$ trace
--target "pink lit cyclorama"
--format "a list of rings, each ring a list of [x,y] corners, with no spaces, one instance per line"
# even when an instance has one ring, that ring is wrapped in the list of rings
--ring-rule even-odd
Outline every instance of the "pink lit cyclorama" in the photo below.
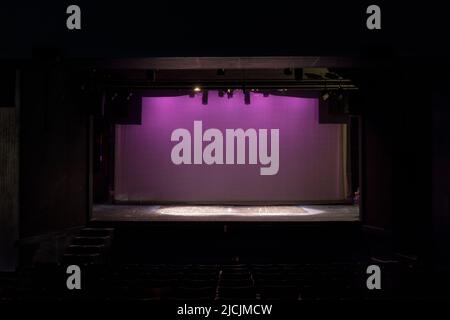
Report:
[[[116,125],[115,199],[119,201],[141,202],[243,202],[252,201],[277,202],[341,200],[345,198],[344,132],[342,124],[318,124],[318,100],[313,98],[302,98],[271,95],[267,97],[257,93],[251,93],[251,104],[245,105],[242,91],[237,91],[232,98],[219,97],[216,91],[209,91],[208,105],[203,105],[201,94],[195,96],[161,97],[142,97],[142,125]]]

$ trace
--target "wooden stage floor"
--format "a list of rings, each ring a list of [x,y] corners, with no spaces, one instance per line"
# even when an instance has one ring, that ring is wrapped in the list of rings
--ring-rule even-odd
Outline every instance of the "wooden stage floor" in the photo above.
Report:
[[[293,222],[348,221],[359,221],[359,211],[358,206],[350,205],[302,205],[250,206],[197,205],[128,205],[100,204],[93,206],[92,221],[153,221],[157,222],[162,221],[214,221],[218,222],[261,221],[268,221],[272,222],[281,221]]]

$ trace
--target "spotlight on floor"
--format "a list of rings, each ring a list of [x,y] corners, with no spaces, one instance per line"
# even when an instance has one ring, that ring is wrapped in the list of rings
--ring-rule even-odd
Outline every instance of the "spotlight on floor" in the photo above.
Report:
[[[251,103],[250,92],[246,90],[244,90],[244,101],[246,105],[249,105]]]
[[[206,89],[204,92],[203,90],[202,97],[202,103],[203,105],[207,105],[208,103],[208,92]]]

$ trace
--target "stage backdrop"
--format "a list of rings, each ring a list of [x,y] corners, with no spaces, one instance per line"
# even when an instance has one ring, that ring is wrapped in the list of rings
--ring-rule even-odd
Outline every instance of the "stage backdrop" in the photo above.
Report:
[[[142,125],[117,125],[115,151],[115,197],[116,201],[143,202],[244,202],[248,201],[279,202],[343,200],[345,196],[344,124],[318,124],[318,99],[277,96],[252,93],[250,104],[246,106],[242,91],[235,92],[233,98],[219,97],[217,91],[209,91],[208,105],[203,105],[201,93],[192,98],[188,96],[170,97],[142,97]],[[227,130],[232,134],[246,134],[244,150],[233,136],[228,137]],[[240,133],[234,129],[244,129]]]

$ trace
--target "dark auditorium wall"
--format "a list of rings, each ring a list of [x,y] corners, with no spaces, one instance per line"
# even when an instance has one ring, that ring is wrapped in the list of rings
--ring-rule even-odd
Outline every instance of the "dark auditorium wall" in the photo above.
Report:
[[[80,85],[74,81],[74,75],[65,71],[61,62],[50,60],[35,60],[32,66],[25,66],[22,78],[22,88],[20,168],[20,237],[24,238],[56,232],[70,228],[86,224],[88,203],[88,156],[87,152],[88,134],[88,120],[86,109],[76,97]]]
[[[363,223],[368,226],[385,231],[391,231],[392,227],[392,151],[392,147],[386,128],[391,125],[389,117],[383,117],[382,113],[377,109],[377,105],[369,105],[365,105],[362,142],[364,179],[362,187],[363,205]]]
[[[438,264],[450,271],[450,251],[448,247],[450,240],[450,138],[450,95],[448,89],[450,85],[449,80],[441,78],[439,83],[436,83],[437,87],[433,92],[433,184],[433,214],[432,218],[433,232],[433,247],[434,257]]]
[[[7,69],[2,67],[0,69],[0,83],[4,91],[0,95],[0,271],[13,271],[17,263],[17,257],[16,242],[18,239],[18,221],[19,209],[18,196],[19,166],[19,104],[16,98],[16,93],[15,86],[18,75],[15,69]]]
[[[432,207],[431,175],[432,171],[431,125],[432,119],[432,101],[430,77],[428,68],[413,68],[414,64],[407,63],[404,70],[401,66],[394,86],[395,106],[393,110],[395,121],[395,130],[393,136],[393,208],[393,222],[394,240],[397,246],[407,253],[417,253],[425,257],[429,255],[432,223],[431,217]]]
[[[368,70],[357,81],[357,85],[360,87],[362,99],[360,103],[362,104],[361,109],[363,122],[362,127],[362,184],[361,188],[362,200],[362,224],[375,231],[383,232],[392,232],[392,167],[393,163],[392,154],[392,147],[390,133],[392,132],[393,122],[392,117],[386,116],[388,110],[392,107],[392,103],[387,92],[390,88],[389,84],[383,82],[383,72],[379,70]]]
[[[431,118],[431,97],[426,82],[417,83],[417,79],[426,79],[417,70],[405,65],[397,64],[395,67],[366,71],[360,84],[364,96],[362,109],[364,122],[362,140],[363,173],[364,179],[362,187],[363,201],[363,211],[362,220],[367,229],[383,237],[392,248],[405,253],[418,254],[426,251],[429,245],[431,226],[430,214],[431,210],[431,152],[430,148],[431,134],[430,126]]]

